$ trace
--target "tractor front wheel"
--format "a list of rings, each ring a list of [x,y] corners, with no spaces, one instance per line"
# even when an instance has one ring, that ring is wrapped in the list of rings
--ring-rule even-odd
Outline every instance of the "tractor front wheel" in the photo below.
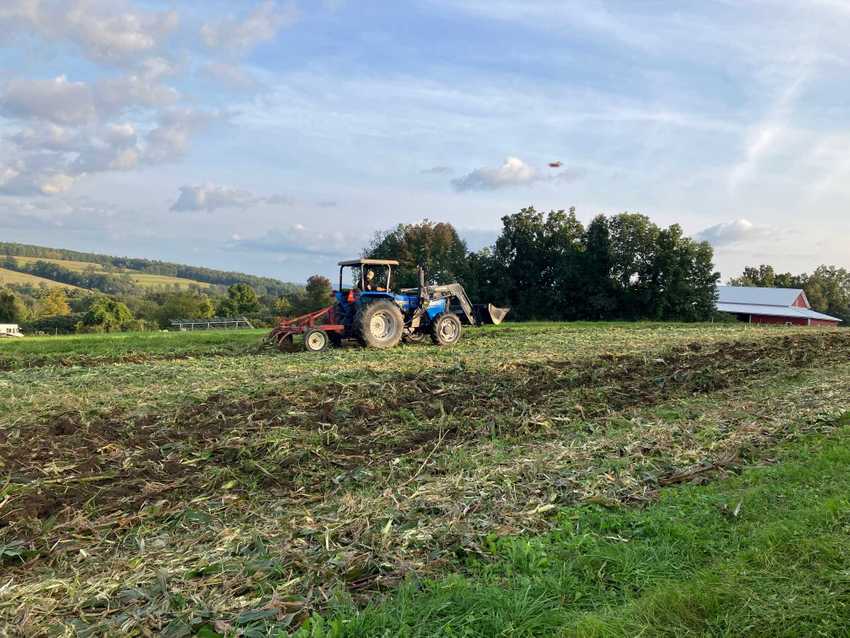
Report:
[[[440,346],[448,346],[453,345],[460,340],[462,332],[462,327],[460,319],[454,313],[445,313],[438,316],[431,325],[431,339],[434,344]]]
[[[388,348],[396,346],[401,340],[403,328],[403,316],[397,305],[387,300],[379,300],[366,304],[358,310],[355,320],[356,335],[367,347],[376,348]]]
[[[320,352],[327,348],[329,344],[329,338],[326,331],[318,329],[311,329],[304,336],[304,347],[309,352]]]

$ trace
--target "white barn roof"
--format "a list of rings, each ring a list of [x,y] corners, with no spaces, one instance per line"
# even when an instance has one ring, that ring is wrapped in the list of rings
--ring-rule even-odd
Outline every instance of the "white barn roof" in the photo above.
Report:
[[[786,307],[791,306],[804,291],[800,289],[752,287],[718,286],[718,303],[731,303],[763,305]]]
[[[726,312],[739,314],[790,317],[794,317],[832,321],[840,321],[839,319],[810,309],[795,307],[783,307],[764,305],[736,304],[731,304],[717,303],[717,311]]]

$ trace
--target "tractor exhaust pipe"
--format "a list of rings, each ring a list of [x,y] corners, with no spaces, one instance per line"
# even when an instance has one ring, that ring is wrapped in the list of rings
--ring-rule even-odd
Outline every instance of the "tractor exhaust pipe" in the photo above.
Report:
[[[480,324],[491,324],[498,325],[503,321],[506,315],[510,312],[510,308],[503,308],[497,307],[491,304],[476,304],[473,306],[476,322]]]

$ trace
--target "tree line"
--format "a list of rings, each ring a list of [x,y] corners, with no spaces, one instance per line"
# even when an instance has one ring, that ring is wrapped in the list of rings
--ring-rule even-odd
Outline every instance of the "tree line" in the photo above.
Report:
[[[513,320],[629,320],[702,321],[724,316],[716,313],[716,287],[720,277],[714,268],[711,245],[688,238],[677,224],[662,228],[642,214],[599,215],[585,226],[578,219],[574,209],[541,212],[529,207],[502,217],[502,227],[493,245],[471,252],[452,224],[428,221],[401,225],[377,234],[361,254],[366,257],[400,260],[395,281],[398,288],[417,286],[417,265],[424,266],[431,284],[462,282],[473,301],[512,307]],[[288,284],[272,290],[237,281],[226,288],[142,289],[135,285],[107,289],[111,294],[18,284],[0,289],[0,322],[21,323],[26,331],[63,332],[153,329],[168,328],[171,320],[246,316],[258,325],[270,325],[276,317],[304,314],[332,303],[332,284],[326,277],[314,274],[303,286]],[[803,288],[814,308],[850,322],[850,275],[846,269],[823,265],[809,275],[777,274],[771,266],[749,267],[730,284]],[[29,272],[88,289],[98,271],[79,273],[50,262],[37,261],[26,266]],[[72,253],[76,258],[89,257],[87,253]]]
[[[400,260],[399,285],[414,286],[417,263],[425,266],[433,283],[461,282],[473,299],[511,307],[514,320],[635,320],[640,319],[694,321],[710,319],[715,312],[716,286],[720,276],[714,269],[712,246],[687,237],[677,224],[662,229],[642,214],[626,213],[612,216],[598,215],[586,227],[578,220],[575,209],[539,212],[531,206],[502,218],[502,229],[493,246],[471,253],[451,224],[429,222],[402,225],[376,236],[363,255],[376,258],[396,258]]]
[[[188,290],[155,289],[123,291],[108,295],[99,292],[45,285],[15,284],[0,288],[0,323],[19,323],[25,333],[67,333],[153,330],[166,329],[174,319],[209,319],[215,317],[247,317],[258,326],[271,325],[276,317],[309,312],[330,303],[331,285],[329,280],[318,275],[310,278],[305,286],[293,286],[288,294],[276,296],[258,294],[253,287],[245,283],[232,284],[222,294],[213,289],[196,287]]]

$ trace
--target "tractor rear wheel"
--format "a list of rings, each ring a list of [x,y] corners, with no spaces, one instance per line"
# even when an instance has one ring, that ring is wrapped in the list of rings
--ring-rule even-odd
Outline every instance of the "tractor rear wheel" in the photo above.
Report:
[[[304,336],[304,347],[309,352],[320,352],[328,347],[329,343],[328,335],[326,331],[318,329],[310,329]]]
[[[397,305],[387,300],[378,300],[364,305],[359,309],[355,318],[355,332],[366,347],[379,348],[388,348],[396,346],[402,338],[403,320],[402,314]]]
[[[454,313],[443,313],[434,320],[431,327],[431,339],[434,344],[440,346],[448,346],[453,345],[460,340],[462,332],[462,327],[460,319]]]

